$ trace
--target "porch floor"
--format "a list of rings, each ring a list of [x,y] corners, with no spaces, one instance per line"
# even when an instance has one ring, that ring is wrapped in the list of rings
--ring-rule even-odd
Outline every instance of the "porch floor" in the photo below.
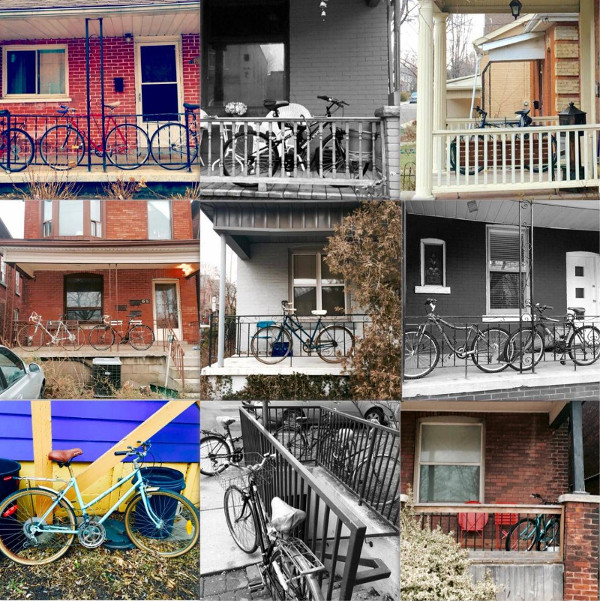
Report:
[[[499,390],[503,391],[520,388],[532,388],[589,384],[600,382],[600,361],[590,366],[578,366],[574,370],[574,363],[569,361],[563,366],[557,361],[542,361],[535,369],[535,373],[526,372],[520,373],[509,368],[499,373],[493,374],[485,373],[480,370],[470,361],[467,365],[467,373],[465,378],[465,366],[435,368],[431,373],[422,379],[405,381],[403,385],[403,398],[430,397],[441,395],[449,395]],[[503,392],[508,398],[511,392]],[[517,393],[515,399],[519,398]]]
[[[341,365],[326,363],[318,357],[288,357],[280,363],[273,365],[267,365],[260,362],[253,357],[232,356],[225,359],[223,368],[217,367],[216,361],[210,366],[203,368],[201,374],[205,376],[237,376],[260,375],[290,375],[294,373],[301,373],[307,375],[343,375]]]

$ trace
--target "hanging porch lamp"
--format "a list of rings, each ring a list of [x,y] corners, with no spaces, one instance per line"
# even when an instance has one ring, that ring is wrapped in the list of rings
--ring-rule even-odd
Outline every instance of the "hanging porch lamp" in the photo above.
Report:
[[[519,0],[511,0],[509,6],[511,10],[511,13],[515,19],[516,20],[520,15],[522,4]]]
[[[321,0],[320,2],[321,16],[324,21],[326,17],[327,4],[328,0]]]

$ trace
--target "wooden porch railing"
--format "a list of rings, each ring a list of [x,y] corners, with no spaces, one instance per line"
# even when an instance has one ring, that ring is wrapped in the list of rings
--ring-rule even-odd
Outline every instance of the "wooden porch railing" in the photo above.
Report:
[[[433,168],[433,192],[513,190],[554,189],[597,186],[600,182],[599,158],[599,125],[582,125],[578,126],[545,126],[514,128],[510,127],[433,131],[434,145],[438,159]]]
[[[452,533],[456,541],[471,552],[473,561],[492,560],[502,562],[533,562],[554,563],[563,562],[564,540],[564,510],[563,505],[479,504],[417,504],[413,508],[423,528],[427,524],[431,529],[439,527],[446,533]],[[539,530],[539,542],[533,537],[518,536],[527,528],[534,528],[534,523]],[[550,530],[555,531],[556,535],[551,535]]]

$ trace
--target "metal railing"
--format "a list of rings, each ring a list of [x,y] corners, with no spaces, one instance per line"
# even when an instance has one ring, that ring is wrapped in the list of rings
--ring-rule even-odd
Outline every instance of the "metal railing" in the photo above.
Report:
[[[6,111],[0,112],[0,125],[3,131],[12,131],[12,136],[4,136],[0,150],[0,166],[6,171],[21,171],[30,166],[46,166],[62,171],[75,168],[116,167],[127,170],[156,165],[170,170],[191,169],[199,160],[200,125],[198,112],[192,111],[176,113],[145,115],[141,114],[110,114],[107,108],[104,115],[99,112],[90,114],[74,112],[46,114],[13,113]],[[33,144],[33,156],[29,150],[29,144]]]
[[[532,324],[530,320],[513,320],[483,321],[480,316],[444,316],[442,319],[452,325],[440,324],[446,337],[442,335],[434,323],[429,321],[425,331],[435,339],[439,346],[439,359],[434,369],[455,367],[468,368],[480,372],[471,359],[472,353],[461,357],[456,351],[472,350],[476,335],[472,328],[478,328],[484,336],[488,329],[500,329],[507,333],[506,340],[521,331],[527,341],[531,340]],[[553,323],[536,320],[534,326],[545,346],[537,366],[559,361],[563,365],[571,365],[573,370],[586,369],[587,365],[579,365],[573,360],[572,355],[581,359],[582,351],[579,338],[574,338],[571,346],[568,345],[574,330],[568,327],[566,320]],[[585,352],[594,356],[600,355],[600,316],[586,316],[583,320],[574,320],[574,327],[590,326],[598,329],[598,333],[588,336]],[[423,326],[427,320],[421,317],[406,317],[404,324],[403,335],[406,342],[406,332],[413,332]],[[541,349],[538,344],[527,344],[531,354],[539,355]],[[519,363],[514,366],[521,372],[531,371],[530,360],[526,366]],[[600,360],[592,363],[600,366]],[[429,357],[434,357],[432,348]],[[501,354],[506,349],[498,349]],[[480,350],[485,352],[484,344]]]
[[[597,186],[600,181],[598,158],[599,129],[597,125],[561,126],[547,126],[513,128],[509,127],[442,130],[433,132],[433,142],[438,160],[433,166],[433,184],[434,192],[462,190],[477,191],[488,191],[495,186],[504,190],[547,189]]]
[[[440,528],[444,533],[452,535],[457,543],[475,555],[498,557],[498,552],[507,556],[518,553],[521,561],[535,560],[536,556],[547,563],[563,561],[564,539],[564,508],[560,505],[478,504],[451,504],[435,505],[429,504],[415,505],[414,510],[421,527]]]
[[[465,129],[473,129],[478,127],[481,122],[481,117],[475,117],[471,118],[446,118],[446,129],[450,130]],[[518,119],[516,115],[501,117],[486,117],[486,122],[492,126],[497,127],[505,126],[508,127]],[[530,116],[532,120],[532,125],[537,126],[551,126],[558,125],[559,120],[559,116]]]
[[[267,322],[282,323],[282,315],[272,314],[270,315],[238,315],[225,317],[225,357],[252,357],[250,341],[258,329]],[[362,337],[365,325],[370,323],[370,316],[363,314],[325,316],[322,321],[323,327],[334,324],[344,326],[350,330],[355,340]],[[209,366],[216,360],[217,350],[218,315],[212,313],[209,319],[209,328],[205,338],[208,349]],[[293,345],[289,358],[290,362],[295,357],[311,356],[295,336],[291,336]],[[313,316],[297,316],[307,333],[312,333],[317,322],[317,318]]]
[[[298,184],[352,186],[370,185],[384,179],[382,166],[386,164],[381,122],[375,118],[322,117],[300,118],[245,118],[233,117],[206,117],[201,120],[201,145],[202,181],[208,184],[229,182],[242,185],[275,184]]]
[[[390,571],[382,560],[361,557],[366,534],[366,526],[345,503],[323,488],[312,474],[260,424],[246,410],[240,408],[240,419],[245,452],[276,454],[274,475],[271,481],[261,485],[260,490],[264,504],[269,510],[271,499],[276,496],[293,506],[306,512],[306,519],[299,529],[298,535],[326,566],[330,578],[323,580],[323,573],[319,574],[319,582],[326,600],[330,601],[336,592],[338,601],[351,600],[353,590],[356,585],[386,578],[390,575]],[[365,566],[369,569],[359,571],[359,566]],[[336,575],[341,576],[341,580],[337,580]]]

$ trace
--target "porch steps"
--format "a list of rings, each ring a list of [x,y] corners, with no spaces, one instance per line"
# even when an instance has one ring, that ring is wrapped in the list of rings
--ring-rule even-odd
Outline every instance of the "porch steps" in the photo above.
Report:
[[[190,347],[189,349],[185,349],[184,361],[185,379],[185,390],[182,382],[181,375],[173,366],[170,367],[169,374],[169,379],[173,387],[177,389],[184,398],[197,398],[200,391],[200,361],[199,352]]]

